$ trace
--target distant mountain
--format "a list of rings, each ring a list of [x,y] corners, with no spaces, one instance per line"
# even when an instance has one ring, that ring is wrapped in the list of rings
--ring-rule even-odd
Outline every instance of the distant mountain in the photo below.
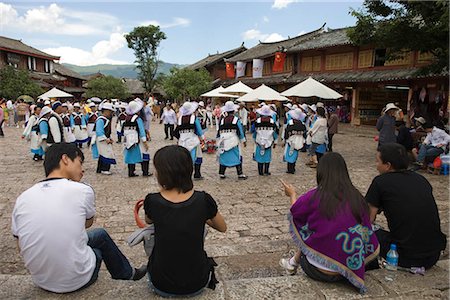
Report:
[[[63,63],[64,66],[82,75],[87,75],[99,72],[105,75],[111,75],[118,78],[137,78],[136,66],[131,64],[129,65],[121,65],[103,64],[88,66],[78,66],[76,65]],[[183,67],[186,65],[170,64],[172,63],[161,62],[160,64],[158,73],[169,74],[171,67]]]

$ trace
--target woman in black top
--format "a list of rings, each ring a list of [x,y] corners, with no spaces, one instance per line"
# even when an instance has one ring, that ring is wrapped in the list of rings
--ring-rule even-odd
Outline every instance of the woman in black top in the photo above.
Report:
[[[205,287],[215,287],[214,267],[214,261],[208,258],[204,248],[205,224],[221,232],[225,232],[227,227],[223,218],[217,209],[217,204],[211,196],[204,192],[194,191],[191,177],[193,170],[192,161],[189,151],[183,147],[174,145],[161,148],[155,153],[154,162],[156,177],[161,188],[159,193],[152,193],[147,195],[144,204],[146,222],[155,226],[155,243],[153,251],[148,263],[149,283],[151,288],[158,294],[164,297],[183,296],[191,296],[201,293]]]

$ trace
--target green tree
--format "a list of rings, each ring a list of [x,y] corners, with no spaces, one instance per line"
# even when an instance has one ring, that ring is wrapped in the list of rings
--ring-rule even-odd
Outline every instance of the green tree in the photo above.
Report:
[[[88,81],[86,95],[88,98],[93,97],[98,97],[102,99],[112,99],[116,98],[119,99],[123,99],[127,98],[131,96],[125,84],[122,80],[109,75],[110,76],[101,77]]]
[[[201,69],[197,71],[185,68],[181,69],[176,68],[172,68],[169,75],[164,79],[163,86],[164,90],[170,98],[179,101],[198,98],[201,94],[206,92],[211,89],[212,83],[212,79],[209,73],[206,69]]]
[[[438,73],[448,70],[449,58],[449,0],[425,1],[384,0],[380,1],[365,0],[362,9],[356,11],[352,9],[350,13],[358,19],[355,27],[349,29],[348,34],[350,38],[357,45],[372,44],[388,49],[389,54],[388,59],[395,59],[401,56],[402,51],[409,50],[413,50],[432,53],[435,58],[432,64],[419,70],[422,74],[431,72]]]
[[[27,95],[31,96],[35,98],[44,92],[41,87],[30,79],[28,71],[22,70],[17,70],[11,66],[7,66],[0,70],[0,97],[4,97],[8,99],[15,99],[22,95]]]
[[[132,32],[125,35],[126,41],[127,39],[128,48],[133,49],[135,54],[138,72],[138,79],[142,81],[146,92],[151,93],[154,87],[159,63],[158,56],[158,49],[160,42],[166,38],[165,32],[160,31],[159,26],[148,25],[150,26],[145,26],[135,27]]]

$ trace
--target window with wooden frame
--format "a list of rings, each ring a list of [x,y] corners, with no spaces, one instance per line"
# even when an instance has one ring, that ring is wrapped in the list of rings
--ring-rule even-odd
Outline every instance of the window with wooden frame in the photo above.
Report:
[[[373,67],[373,50],[371,49],[369,50],[367,50],[359,51],[358,56],[358,68],[364,68]]]
[[[304,72],[311,72],[313,67],[313,57],[302,57],[301,60],[301,71]]]
[[[411,52],[409,51],[404,51],[404,52],[400,54],[398,58],[390,60],[386,60],[384,64],[384,66],[395,66],[406,65],[410,64],[411,60]]]
[[[427,63],[432,61],[436,58],[435,57],[431,52],[423,51],[418,51],[417,62],[420,63]]]
[[[284,72],[291,72],[293,69],[293,57],[292,55],[288,55],[285,60],[284,67]]]
[[[264,60],[263,71],[263,76],[266,76],[271,74],[272,72],[272,58],[268,58],[270,59],[266,59]]]
[[[353,66],[353,52],[346,52],[348,53],[343,53],[326,55],[325,69],[328,70],[336,70],[351,69]]]
[[[35,57],[33,57],[29,56],[28,59],[28,63],[27,65],[29,70],[36,70],[36,61]]]
[[[44,63],[44,70],[46,73],[50,73],[50,62],[49,60],[45,60]]]
[[[247,62],[246,65],[245,73],[245,77],[252,77],[252,64],[253,66],[252,62]]]
[[[321,56],[315,56],[313,57],[312,66],[312,71],[320,71],[321,69]]]

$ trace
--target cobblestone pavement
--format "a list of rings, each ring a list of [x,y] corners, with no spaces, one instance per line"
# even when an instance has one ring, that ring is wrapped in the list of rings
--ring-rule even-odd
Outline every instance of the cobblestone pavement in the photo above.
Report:
[[[217,271],[220,284],[215,292],[207,292],[200,298],[211,299],[254,299],[267,298],[294,299],[300,296],[309,299],[346,299],[363,297],[349,287],[337,284],[327,285],[310,280],[304,275],[286,276],[277,264],[280,257],[289,255],[295,248],[289,236],[286,217],[289,207],[289,200],[284,195],[279,179],[293,183],[300,195],[315,186],[315,171],[304,166],[306,154],[302,153],[297,164],[297,175],[286,174],[286,164],[282,162],[283,147],[278,147],[274,150],[270,176],[261,177],[257,175],[256,163],[251,159],[254,145],[251,136],[247,133],[248,147],[242,148],[244,173],[250,177],[245,181],[238,181],[235,169],[227,169],[227,179],[219,180],[218,165],[215,155],[205,153],[202,171],[205,180],[195,182],[195,189],[208,191],[219,204],[219,211],[224,215],[229,229],[225,234],[210,230],[205,243],[206,250],[219,264]],[[0,167],[1,185],[0,206],[0,298],[56,298],[64,296],[50,294],[33,287],[18,253],[15,241],[10,232],[10,219],[15,200],[19,194],[44,177],[42,163],[32,161],[27,143],[20,139],[21,129],[5,128],[5,138],[0,139]],[[150,192],[156,192],[158,188],[155,178],[128,178],[126,168],[122,159],[122,145],[114,144],[115,152],[118,158],[118,165],[112,168],[113,176],[99,175],[95,173],[96,164],[88,149],[83,149],[86,156],[84,181],[92,185],[96,192],[97,215],[94,227],[104,227],[134,264],[139,265],[147,262],[142,247],[129,248],[125,243],[126,237],[136,229],[132,212],[134,203]],[[382,270],[370,272],[368,278],[369,292],[364,297],[406,299],[429,299],[448,298],[449,281],[448,246],[437,267],[427,272],[425,277],[400,273],[389,276]],[[376,133],[372,127],[353,128],[348,125],[341,125],[339,134],[334,137],[334,147],[346,160],[354,184],[364,195],[377,172],[375,166],[375,156],[376,142],[372,139]],[[104,269],[97,284],[85,291],[63,297],[76,298],[140,298],[152,296],[143,281],[136,283],[112,281]],[[441,218],[441,226],[444,233],[449,235],[449,177],[423,174],[431,182]],[[150,148],[153,155],[157,149],[175,142],[164,139],[162,125],[154,122],[151,129],[152,139]],[[209,139],[215,136],[211,128],[206,134]],[[387,225],[382,216],[377,222]]]

